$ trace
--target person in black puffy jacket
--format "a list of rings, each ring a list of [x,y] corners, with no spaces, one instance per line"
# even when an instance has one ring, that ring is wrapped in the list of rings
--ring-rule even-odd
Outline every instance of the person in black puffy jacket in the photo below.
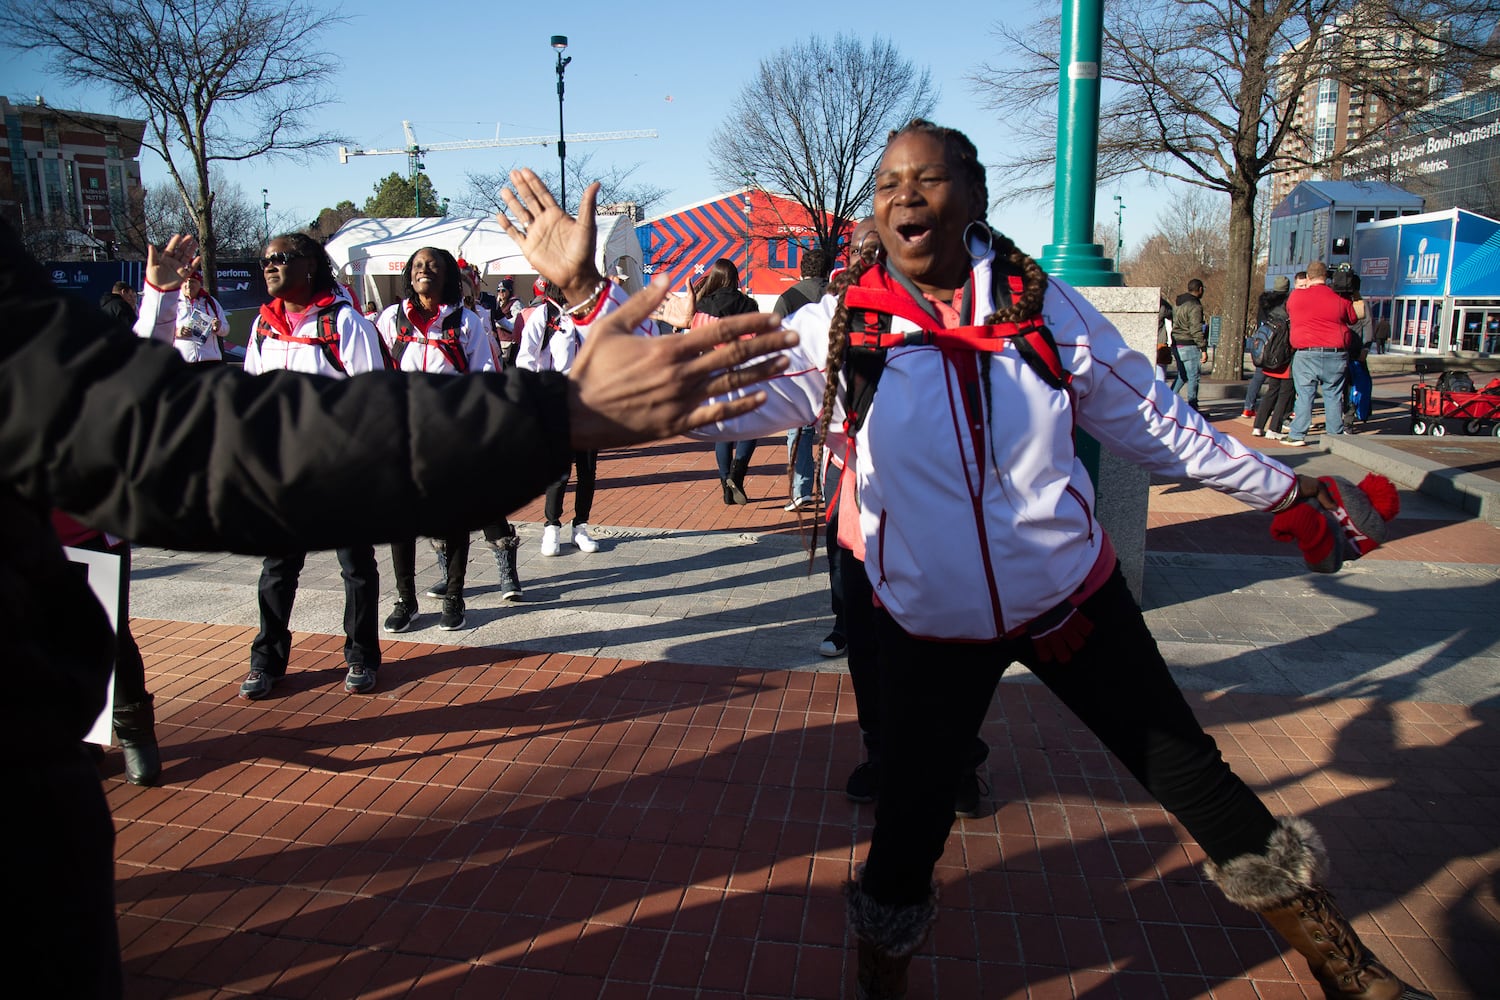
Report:
[[[138,543],[264,555],[291,546],[319,549],[390,541],[396,532],[436,535],[479,526],[535,497],[558,476],[574,450],[644,443],[755,408],[763,395],[728,409],[700,401],[782,370],[781,358],[731,371],[738,364],[796,342],[766,317],[744,317],[679,338],[639,339],[627,334],[658,305],[665,290],[655,288],[632,299],[625,324],[598,324],[573,374],[488,373],[459,378],[379,372],[343,382],[283,371],[250,378],[231,366],[188,366],[171,347],[135,337],[89,304],[55,289],[9,227],[0,222],[0,302],[9,323],[0,350],[0,595],[10,616],[4,661],[8,696],[0,705],[0,747],[10,780],[0,848],[12,861],[6,897],[22,918],[1,939],[0,956],[9,968],[45,969],[51,996],[115,998],[123,992],[113,900],[113,826],[95,765],[81,742],[105,702],[115,642],[105,612],[62,549],[48,519],[54,506],[86,525]],[[173,295],[195,260],[192,239],[180,236],[148,257],[146,280]]]

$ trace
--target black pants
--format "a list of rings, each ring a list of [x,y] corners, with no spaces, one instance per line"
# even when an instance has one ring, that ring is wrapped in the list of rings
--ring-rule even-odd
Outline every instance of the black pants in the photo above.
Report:
[[[837,541],[837,524],[841,470],[830,465],[828,483],[833,522],[828,527],[828,551],[831,599],[835,615],[835,631],[840,631],[846,642],[846,661],[855,696],[857,715],[867,759],[876,764],[883,763],[882,721],[880,715],[880,668],[877,652],[874,593],[863,562]],[[988,746],[977,736],[977,725],[975,734],[960,758],[959,773],[976,770],[988,757]]]
[[[486,541],[492,543],[503,539],[516,537],[516,530],[507,518],[503,517],[493,524],[484,526],[481,530]]]
[[[0,958],[15,975],[30,967],[45,985],[45,996],[118,1000],[123,990],[114,896],[113,826],[97,768],[81,743],[51,749],[33,748],[25,755],[8,758],[6,801],[11,820],[0,824],[0,850],[12,861],[7,872],[6,897],[14,914],[0,945]]]
[[[292,648],[289,623],[301,569],[304,565],[306,552],[265,558],[258,588],[260,630],[251,645],[251,669],[260,669],[270,676],[284,676]],[[336,550],[345,588],[344,659],[350,665],[360,664],[369,668],[378,668],[381,662],[377,625],[379,594],[379,581],[373,546],[363,545]]]
[[[1254,424],[1255,429],[1263,430],[1267,428],[1274,432],[1280,432],[1286,415],[1291,409],[1295,401],[1295,389],[1292,378],[1281,378],[1267,377],[1267,388],[1256,409]]]
[[[415,580],[415,538],[390,543],[392,566],[398,598],[414,605],[416,597]],[[444,539],[442,543],[447,557],[447,595],[461,597],[463,593],[470,542],[469,532]]]
[[[575,512],[573,524],[589,523],[594,494],[598,451],[575,451],[573,455],[573,464],[577,470],[577,486],[575,492]],[[568,485],[571,469],[546,489],[544,505],[545,523],[549,525],[560,526],[564,493]]]
[[[1112,578],[1080,608],[1096,627],[1083,647],[1068,664],[1040,664],[1028,639],[983,644],[940,643],[912,638],[882,609],[874,609],[881,688],[881,722],[886,752],[875,828],[862,883],[867,894],[889,906],[911,905],[928,899],[932,874],[951,828],[958,762],[980,727],[1001,676],[1010,662],[1021,661],[1033,671],[1162,805],[1180,821],[1215,863],[1264,851],[1276,821],[1252,791],[1228,768],[1212,738],[1203,731],[1171,676],[1117,566]]]

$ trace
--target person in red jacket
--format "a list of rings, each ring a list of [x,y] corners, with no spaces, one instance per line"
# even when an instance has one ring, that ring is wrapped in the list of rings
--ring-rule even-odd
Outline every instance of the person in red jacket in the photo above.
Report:
[[[1350,328],[1364,316],[1364,304],[1346,299],[1329,286],[1327,265],[1320,260],[1308,264],[1306,286],[1292,291],[1286,304],[1291,326],[1291,344],[1295,351],[1291,368],[1295,393],[1294,416],[1283,444],[1288,447],[1306,447],[1306,436],[1311,424],[1314,393],[1320,391],[1323,401],[1326,434],[1337,435],[1343,432],[1343,397],[1347,374]]]

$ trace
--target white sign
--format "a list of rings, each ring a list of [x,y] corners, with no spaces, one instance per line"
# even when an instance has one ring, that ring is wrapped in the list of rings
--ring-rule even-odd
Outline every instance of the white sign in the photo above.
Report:
[[[64,546],[64,552],[69,561],[80,566],[91,589],[106,611],[113,632],[119,629],[118,615],[121,595],[121,557],[110,553]],[[84,740],[104,746],[112,745],[112,714],[115,681],[114,668],[112,664],[103,710]]]

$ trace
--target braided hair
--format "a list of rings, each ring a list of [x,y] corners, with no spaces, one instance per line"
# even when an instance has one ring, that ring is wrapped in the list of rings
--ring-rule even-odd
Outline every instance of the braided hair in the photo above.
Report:
[[[838,304],[830,323],[826,373],[827,382],[818,423],[817,442],[825,443],[848,345],[849,316],[845,298],[847,288],[858,281],[877,260],[874,251],[851,258],[850,266],[831,280],[827,291],[838,296]],[[1020,322],[1040,314],[1047,285],[1047,276],[1034,259],[1020,251],[1012,240],[988,227],[981,219],[975,221],[988,234],[998,267],[1020,272],[1023,286],[1021,294],[1008,304],[985,317],[984,325]],[[989,205],[985,169],[971,140],[961,132],[918,118],[889,133],[887,147],[899,138],[914,134],[931,136],[941,143],[951,166],[955,168],[962,182],[970,185],[978,192],[982,205]],[[990,355],[986,352],[980,356],[984,373],[988,375]],[[982,383],[988,387],[987,376]]]

